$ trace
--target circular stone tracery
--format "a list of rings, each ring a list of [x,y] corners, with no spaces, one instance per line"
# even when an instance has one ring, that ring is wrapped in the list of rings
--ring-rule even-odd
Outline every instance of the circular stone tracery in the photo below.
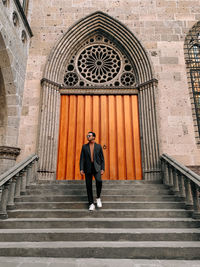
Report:
[[[124,73],[121,77],[121,83],[125,86],[130,86],[134,84],[135,80],[135,78],[133,74],[129,72]]]
[[[88,47],[81,52],[78,58],[77,63],[78,69],[82,77],[91,82],[98,83],[104,83],[110,81],[115,77],[116,77],[120,70],[121,66],[121,62],[119,54],[113,49],[110,47],[106,45],[97,45],[99,44]]]
[[[64,77],[64,83],[69,86],[73,86],[77,84],[76,83],[78,82],[78,77],[76,73],[67,73]]]

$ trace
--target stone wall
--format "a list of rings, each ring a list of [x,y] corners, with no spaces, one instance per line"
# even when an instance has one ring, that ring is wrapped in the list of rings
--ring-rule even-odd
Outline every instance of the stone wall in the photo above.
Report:
[[[19,125],[21,113],[26,67],[30,37],[23,20],[14,1],[0,1],[0,104],[1,104],[0,121],[0,172],[2,172],[14,164],[17,154],[11,151],[15,151],[18,144],[19,129]],[[7,146],[7,152],[5,151]]]
[[[167,153],[183,163],[189,165],[196,165],[200,164],[200,149],[197,144],[195,139],[193,122],[186,71],[183,46],[185,37],[190,28],[200,19],[200,0],[194,0],[183,1],[179,0],[113,0],[109,1],[103,0],[55,0],[43,1],[42,6],[40,0],[33,0],[31,10],[31,25],[34,35],[31,44],[26,75],[26,80],[20,125],[20,133],[18,146],[22,149],[19,159],[37,151],[37,135],[39,123],[39,105],[41,89],[40,81],[43,77],[44,68],[52,49],[59,38],[74,24],[79,20],[92,13],[99,10],[106,13],[119,21],[129,28],[142,44],[146,50],[152,63],[152,67],[154,70],[154,77],[158,79],[158,87],[156,93],[156,106],[160,149],[160,153]]]

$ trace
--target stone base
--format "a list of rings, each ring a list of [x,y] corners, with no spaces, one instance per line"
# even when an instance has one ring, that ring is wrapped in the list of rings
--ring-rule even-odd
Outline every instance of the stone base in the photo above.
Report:
[[[186,204],[185,207],[187,210],[193,210],[193,205],[192,204],[190,205]]]
[[[15,205],[7,205],[7,210],[14,210],[15,209]]]
[[[54,172],[39,172],[38,170],[37,175],[37,180],[47,180],[52,181],[56,180],[56,173]]]
[[[0,214],[0,219],[3,220],[8,219],[8,215],[6,214]]]
[[[196,213],[197,212],[194,212],[192,217],[194,218],[192,219],[200,219],[200,212]]]

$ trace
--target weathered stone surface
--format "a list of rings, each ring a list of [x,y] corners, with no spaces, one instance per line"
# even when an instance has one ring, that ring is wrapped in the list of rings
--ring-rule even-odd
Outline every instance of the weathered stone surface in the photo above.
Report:
[[[16,147],[18,143],[19,127],[21,108],[24,89],[26,66],[28,54],[28,50],[30,38],[25,25],[16,6],[14,1],[8,1],[4,3],[0,0],[0,85],[0,97],[1,109],[5,111],[0,113],[0,146],[12,146]],[[1,171],[8,169],[15,164],[16,157],[11,160],[7,159],[0,159],[0,167]],[[17,26],[14,26],[12,16],[13,12],[16,12],[19,20]],[[24,31],[27,37],[25,42],[23,44],[21,37],[22,31]]]
[[[154,0],[150,1],[126,0],[107,1],[103,0],[94,1],[80,0],[54,0],[46,1],[41,6],[41,1],[35,0],[30,4],[28,17],[34,34],[28,51],[29,40],[25,46],[20,44],[20,31],[23,27],[21,21],[19,28],[14,28],[12,22],[7,19],[15,8],[13,2],[8,9],[1,3],[0,13],[1,21],[0,29],[6,48],[7,54],[5,54],[5,48],[0,40],[0,55],[2,66],[9,68],[12,61],[12,68],[3,71],[4,79],[8,109],[9,122],[17,131],[20,137],[15,139],[17,144],[22,150],[19,160],[36,151],[36,143],[39,124],[39,106],[41,91],[40,81],[43,77],[45,66],[52,49],[67,30],[79,20],[90,14],[99,10],[104,12],[123,23],[141,42],[151,61],[154,72],[154,77],[158,79],[158,88],[156,92],[156,109],[159,135],[160,153],[166,152],[188,165],[200,165],[200,150],[197,145],[195,137],[195,128],[193,120],[192,109],[188,86],[183,48],[185,37],[189,30],[199,19],[199,0],[184,1],[168,0]],[[11,140],[8,133],[7,143]],[[16,130],[9,131],[13,134]],[[4,131],[0,131],[2,137]],[[20,130],[18,129],[20,119]],[[28,61],[26,66],[27,54]]]

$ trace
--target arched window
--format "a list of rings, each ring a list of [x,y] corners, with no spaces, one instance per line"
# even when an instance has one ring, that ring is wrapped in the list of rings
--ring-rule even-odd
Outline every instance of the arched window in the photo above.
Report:
[[[185,50],[186,64],[188,72],[189,83],[191,96],[193,107],[193,111],[194,119],[196,123],[195,124],[197,128],[198,136],[198,140],[200,137],[200,22],[199,22],[191,29],[186,37],[185,44]]]

